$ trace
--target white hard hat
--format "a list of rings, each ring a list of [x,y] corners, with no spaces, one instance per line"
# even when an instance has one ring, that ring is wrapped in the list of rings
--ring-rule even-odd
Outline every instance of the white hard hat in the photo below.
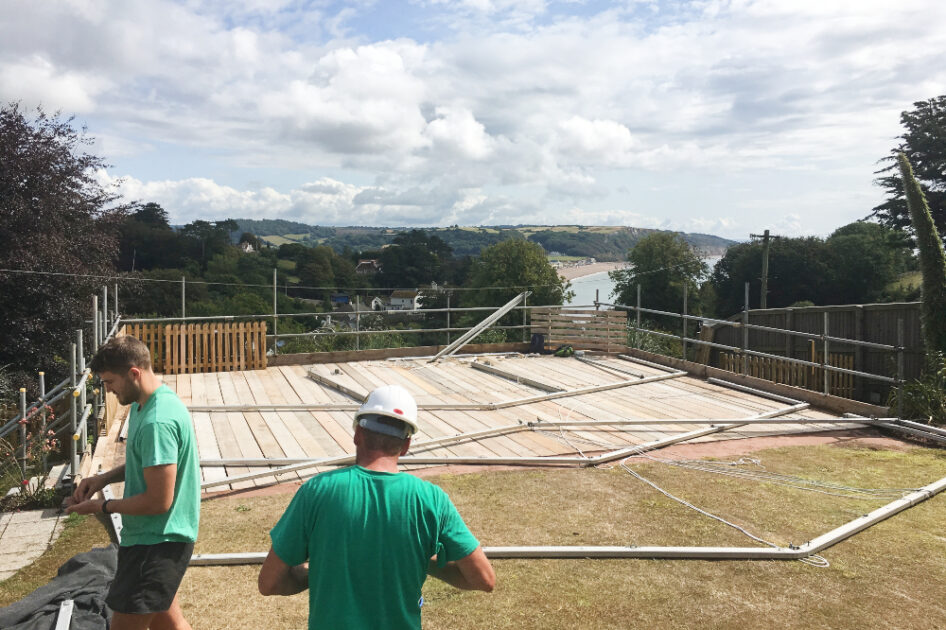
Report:
[[[417,406],[415,400],[407,390],[397,385],[388,385],[377,388],[370,393],[355,415],[353,427],[361,426],[372,431],[404,438],[409,437],[419,430],[417,422]],[[406,426],[404,430],[378,420],[378,416],[388,417],[403,422]]]

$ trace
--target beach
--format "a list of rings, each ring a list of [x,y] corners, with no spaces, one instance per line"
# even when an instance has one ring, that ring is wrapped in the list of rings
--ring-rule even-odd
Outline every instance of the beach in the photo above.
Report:
[[[559,275],[565,279],[570,280],[602,272],[610,271],[625,267],[626,262],[599,262],[591,264],[562,267],[557,270]]]

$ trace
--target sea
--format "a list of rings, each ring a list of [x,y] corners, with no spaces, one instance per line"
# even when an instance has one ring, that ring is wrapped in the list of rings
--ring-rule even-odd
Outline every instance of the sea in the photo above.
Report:
[[[571,290],[576,294],[568,305],[575,306],[593,306],[596,299],[606,303],[612,303],[616,296],[611,295],[615,285],[609,276],[609,272],[605,271],[584,276],[571,280]],[[721,259],[720,255],[704,259],[712,272],[714,265]]]

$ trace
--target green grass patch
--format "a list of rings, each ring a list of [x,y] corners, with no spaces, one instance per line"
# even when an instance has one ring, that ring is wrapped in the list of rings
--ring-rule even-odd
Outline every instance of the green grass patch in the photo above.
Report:
[[[276,235],[267,235],[258,237],[273,246],[278,246],[282,245],[296,242],[296,241],[288,239],[282,236]]]
[[[292,260],[284,259],[278,259],[277,264],[278,269],[286,271],[293,271],[296,269],[297,265],[296,261]]]

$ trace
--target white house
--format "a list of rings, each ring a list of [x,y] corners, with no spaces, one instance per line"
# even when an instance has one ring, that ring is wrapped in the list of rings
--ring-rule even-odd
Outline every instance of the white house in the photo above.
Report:
[[[389,300],[389,308],[392,310],[416,310],[419,306],[419,295],[417,291],[407,290],[397,290],[392,293]]]

